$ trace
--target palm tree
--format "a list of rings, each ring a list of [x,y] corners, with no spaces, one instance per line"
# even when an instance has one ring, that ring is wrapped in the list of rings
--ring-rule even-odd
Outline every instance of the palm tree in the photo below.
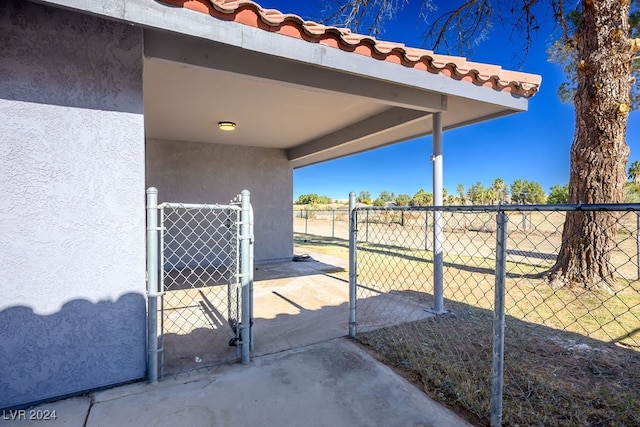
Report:
[[[632,179],[634,184],[639,184],[640,182],[640,161],[635,160],[630,166],[628,170],[628,175],[629,179]]]
[[[506,195],[505,194],[506,186],[504,182],[501,178],[494,178],[491,189],[492,195],[492,203],[498,204],[504,201]]]
[[[463,184],[458,184],[457,187],[458,194],[459,196],[459,201],[461,205],[466,205],[466,199],[465,195],[464,186]]]

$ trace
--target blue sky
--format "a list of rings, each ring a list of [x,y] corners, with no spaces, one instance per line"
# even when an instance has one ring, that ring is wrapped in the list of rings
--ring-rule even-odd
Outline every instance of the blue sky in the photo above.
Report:
[[[469,60],[500,65],[504,68],[542,75],[542,88],[529,102],[529,111],[444,133],[444,187],[451,193],[456,193],[457,184],[463,184],[467,188],[478,181],[488,186],[498,176],[508,183],[520,178],[539,182],[547,193],[553,184],[565,185],[569,178],[569,153],[574,131],[574,110],[572,105],[560,103],[556,90],[564,78],[560,67],[547,61],[546,49],[553,39],[553,25],[549,15],[539,18],[541,26],[526,62],[520,66],[515,57],[520,40],[516,37],[510,42],[510,32],[496,26],[487,40],[468,56]],[[412,195],[422,188],[431,193],[432,184],[431,149],[431,136],[359,154],[294,170],[294,200],[301,194],[314,193],[342,199],[348,196],[349,191],[368,190],[374,198],[383,190]],[[411,0],[411,4],[403,10],[396,20],[387,24],[381,39],[405,43],[409,46],[423,47],[420,38],[420,31],[416,27],[416,0]],[[275,8],[287,13],[295,13],[306,19],[321,20],[321,0],[294,1],[280,0],[264,0],[259,2],[264,8]],[[627,140],[631,150],[630,161],[640,160],[640,112],[633,112],[629,117]]]

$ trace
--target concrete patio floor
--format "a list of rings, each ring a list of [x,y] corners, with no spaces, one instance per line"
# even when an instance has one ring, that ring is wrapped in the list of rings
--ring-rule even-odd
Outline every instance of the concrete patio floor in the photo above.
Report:
[[[254,274],[254,345],[253,356],[265,355],[345,336],[348,332],[348,310],[349,292],[345,274],[338,274],[347,270],[347,260],[319,253],[311,253],[310,261],[298,262],[290,261],[257,265]],[[177,316],[173,321],[165,320],[165,325],[171,323],[176,330],[165,334],[165,374],[171,376],[185,371],[206,369],[206,367],[238,360],[237,348],[227,344],[234,335],[224,319],[226,308],[226,286],[194,289],[194,297],[185,304],[191,307],[187,316]],[[364,331],[432,316],[428,308],[398,295],[376,293],[369,290],[360,290],[358,305],[361,309],[358,330]]]
[[[236,348],[225,346],[219,349],[218,363],[206,369],[166,377],[157,384],[136,383],[40,406],[40,410],[56,410],[57,419],[54,424],[72,426],[170,426],[182,424],[192,426],[377,426],[459,426],[468,424],[447,409],[432,401],[421,391],[372,357],[345,337],[348,329],[348,284],[330,273],[346,267],[343,260],[319,254],[311,254],[319,261],[278,263],[257,266],[254,289],[255,347],[248,365],[224,362],[234,358]],[[408,318],[378,320],[375,326],[429,316],[428,307],[417,306],[410,310],[399,310],[397,314],[407,313]],[[11,414],[5,414],[0,421],[3,425],[31,425],[29,420],[8,420]]]
[[[125,426],[226,426],[233,427],[256,426],[325,426],[329,427],[374,426],[436,426],[441,427],[470,425],[444,407],[434,402],[418,389],[345,338],[338,338],[321,343],[264,356],[255,357],[249,365],[234,364],[218,366],[205,374],[183,378],[170,378],[153,385],[138,383],[39,406],[35,410],[56,412],[57,420],[46,423],[54,425],[98,427]],[[27,420],[2,420],[0,424],[10,426],[37,426],[43,421]]]

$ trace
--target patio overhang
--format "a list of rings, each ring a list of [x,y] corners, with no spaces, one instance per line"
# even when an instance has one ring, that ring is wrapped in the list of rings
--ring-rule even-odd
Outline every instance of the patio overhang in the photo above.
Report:
[[[42,0],[46,2],[105,16],[144,26],[144,68],[145,128],[147,138],[285,149],[294,169],[431,134],[433,125],[432,114],[440,112],[443,131],[527,110],[528,99],[538,88],[540,77],[503,71],[498,67],[467,62],[464,58],[449,57],[359,37],[359,44],[347,45],[354,36],[345,30],[302,21],[294,15],[279,15],[248,1],[227,3],[221,0],[173,0],[166,2],[145,0],[120,0],[121,8],[113,7],[114,1]],[[216,125],[222,119],[237,123],[236,132],[220,132]],[[508,80],[524,76],[529,89],[521,90],[520,82]],[[372,46],[370,54],[363,54],[365,46]]]

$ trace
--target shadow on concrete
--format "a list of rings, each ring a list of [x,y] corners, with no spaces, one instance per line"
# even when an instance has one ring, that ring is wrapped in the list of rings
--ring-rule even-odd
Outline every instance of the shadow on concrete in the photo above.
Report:
[[[348,334],[349,299],[348,282],[330,275],[344,269],[325,262],[311,261],[307,262],[289,262],[259,265],[256,269],[254,287],[254,356],[270,354],[326,341]],[[238,348],[229,346],[229,341],[235,336],[232,329],[219,320],[222,316],[219,310],[211,310],[214,319],[204,327],[185,328],[181,333],[165,333],[165,375],[171,375],[191,371],[200,371],[220,364],[239,360]],[[364,291],[358,302],[364,314],[369,306],[383,306],[387,308],[373,316],[363,316],[358,324],[361,331],[424,318],[431,315],[429,307],[416,303],[398,295]],[[212,316],[198,307],[211,307],[211,302],[201,295],[192,305],[202,319]]]

